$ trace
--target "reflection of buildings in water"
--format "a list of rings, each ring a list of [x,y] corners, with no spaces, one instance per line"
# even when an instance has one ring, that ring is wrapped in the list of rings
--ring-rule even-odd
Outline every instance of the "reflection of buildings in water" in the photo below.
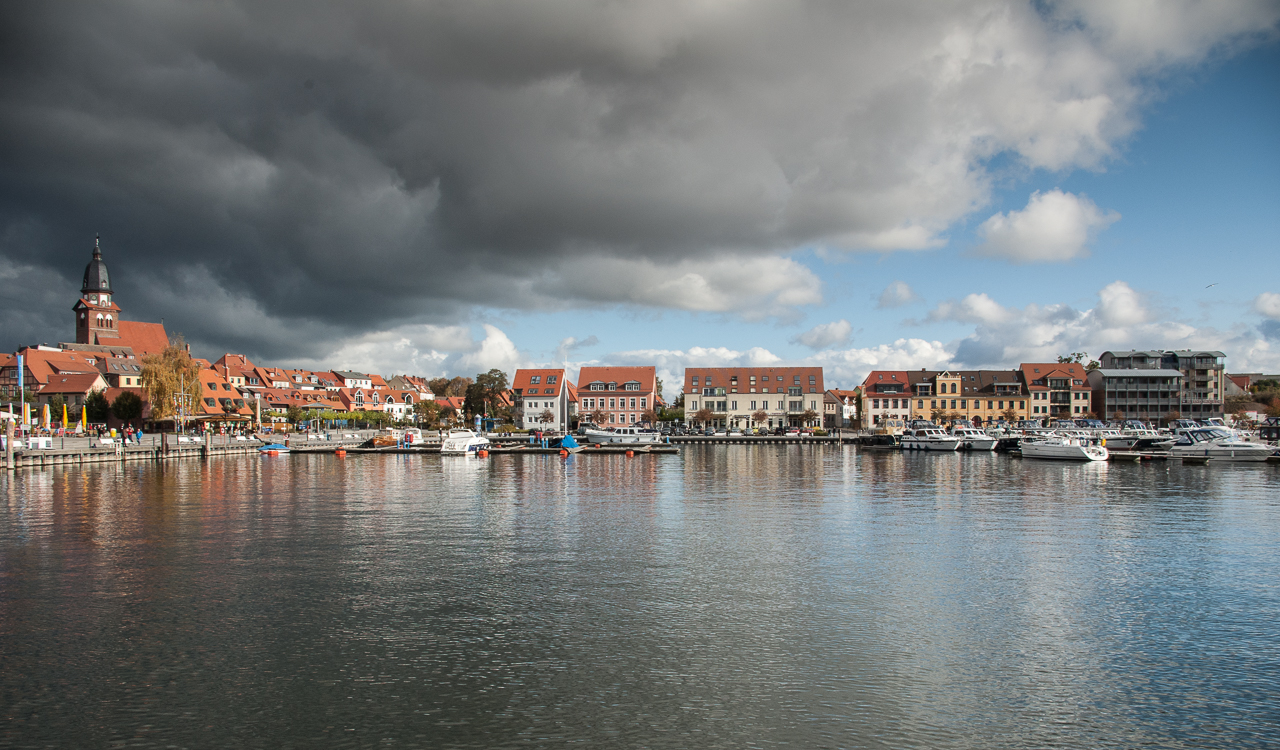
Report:
[[[682,445],[684,500],[689,501],[723,500],[746,496],[767,498],[785,494],[793,499],[813,500],[822,499],[825,455],[834,448],[818,445]]]

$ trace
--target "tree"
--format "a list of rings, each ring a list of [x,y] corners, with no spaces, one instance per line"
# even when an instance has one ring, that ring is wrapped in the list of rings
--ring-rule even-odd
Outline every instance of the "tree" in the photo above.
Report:
[[[1280,397],[1273,398],[1266,412],[1269,417],[1280,417]]]
[[[1179,419],[1181,419],[1181,413],[1175,410],[1167,413],[1163,418],[1163,420],[1166,426]]]
[[[302,421],[304,414],[302,409],[296,405],[289,405],[285,411],[286,419],[291,423],[296,424],[301,421]]]
[[[200,365],[192,359],[181,336],[176,336],[162,352],[144,357],[142,363],[141,380],[151,405],[151,420],[173,419],[179,412],[179,406],[188,414],[192,413],[201,396]]]
[[[1002,418],[1007,422],[1011,423],[1014,422],[1017,417],[1017,412],[1011,405],[1002,412],[1001,413]]]
[[[464,409],[467,415],[472,416],[485,413],[485,407],[487,394],[485,388],[477,383],[470,383],[467,388],[464,401]]]
[[[663,394],[663,390],[664,386],[661,378],[655,378],[655,401],[662,398]]]
[[[446,404],[440,409],[440,416],[447,422],[452,423],[458,417],[456,409],[452,405]]]
[[[653,424],[657,422],[660,417],[652,407],[643,411],[640,417],[641,421]]]
[[[554,421],[555,417],[554,413],[549,409],[544,409],[538,416],[538,422],[545,425]]]
[[[750,416],[754,424],[759,425],[765,423],[768,418],[767,412],[763,410],[757,410]]]
[[[64,408],[67,404],[66,398],[59,393],[50,397],[48,402],[53,421],[59,421],[61,417]]]
[[[593,410],[586,415],[591,423],[596,426],[602,426],[606,417],[606,413],[602,410],[597,408]]]
[[[945,410],[938,408],[933,408],[930,413],[930,420],[935,423],[940,424],[945,420],[946,414]]]
[[[414,414],[418,421],[429,426],[434,427],[439,423],[440,413],[440,408],[434,401],[426,400],[420,400],[414,404],[413,409]]]
[[[1066,364],[1075,363],[1084,363],[1088,360],[1085,369],[1087,371],[1092,371],[1100,368],[1100,364],[1095,360],[1090,360],[1087,352],[1074,352],[1069,355],[1061,355],[1057,357],[1057,362]]]
[[[127,424],[141,417],[143,409],[142,399],[133,391],[124,391],[111,403],[110,411],[119,420]]]
[[[106,423],[109,415],[110,406],[105,396],[104,391],[92,391],[86,398],[84,404],[87,418],[90,423]]]
[[[812,409],[806,409],[801,416],[805,425],[810,425],[817,420],[820,416],[818,412]]]
[[[1225,398],[1223,403],[1224,411],[1228,413],[1243,412],[1245,407],[1254,400],[1248,395],[1232,395]]]
[[[502,370],[494,368],[485,373],[477,375],[474,383],[481,388],[484,395],[484,401],[489,408],[486,413],[493,413],[494,407],[501,402],[501,398],[508,386],[508,378]]]
[[[700,424],[704,425],[712,420],[713,416],[713,412],[709,408],[703,407],[694,414],[694,420]]]

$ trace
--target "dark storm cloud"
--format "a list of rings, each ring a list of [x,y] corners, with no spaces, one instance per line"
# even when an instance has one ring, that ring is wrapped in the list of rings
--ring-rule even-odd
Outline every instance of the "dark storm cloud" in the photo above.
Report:
[[[1275,23],[1267,3],[1211,16],[1165,9],[1161,36],[1136,53],[1120,43],[1147,19],[1065,3],[1044,14],[1003,2],[873,6],[816,2],[420,2],[257,2],[10,3],[0,13],[0,251],[6,288],[20,282],[72,295],[97,231],[128,317],[165,321],[194,341],[264,356],[320,356],[338,339],[411,322],[454,323],[476,304],[528,308],[617,303],[731,312],[743,297],[771,312],[821,300],[818,280],[785,254],[803,244],[883,250],[937,245],[942,231],[986,200],[983,158],[1011,149],[1028,165],[1059,168],[1096,163],[1132,125],[1130,76],[1155,64],[1191,60],[1222,40]],[[8,346],[67,337],[70,325],[25,310],[33,298],[7,293],[0,305]],[[1012,50],[1033,60],[1024,70],[1002,63]]]

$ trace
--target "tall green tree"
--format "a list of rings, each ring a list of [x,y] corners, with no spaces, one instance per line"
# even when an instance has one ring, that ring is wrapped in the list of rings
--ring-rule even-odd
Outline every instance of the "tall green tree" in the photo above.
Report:
[[[86,398],[84,404],[87,418],[90,423],[106,423],[110,412],[110,406],[103,391],[92,391]]]
[[[111,404],[110,409],[112,414],[118,419],[126,424],[130,424],[141,417],[143,410],[143,401],[134,391],[122,391]]]
[[[499,369],[495,368],[477,376],[474,384],[482,389],[484,400],[488,408],[488,413],[494,413],[495,408],[501,401],[502,395],[508,386],[508,379],[505,373]]]

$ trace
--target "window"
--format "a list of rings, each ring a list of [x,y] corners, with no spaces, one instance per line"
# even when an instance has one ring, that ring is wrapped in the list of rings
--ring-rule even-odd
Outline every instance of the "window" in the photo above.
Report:
[[[793,384],[796,385],[800,385],[800,376],[797,375],[793,377]]]
[[[816,376],[810,375],[809,378],[809,385],[812,386],[816,385]]]
[[[640,408],[644,409],[645,408],[647,407],[647,397],[641,397],[639,401]]]
[[[936,399],[931,401],[930,409],[936,409],[937,407],[937,400]]]
[[[698,410],[698,403],[697,401],[693,401],[692,403],[691,401],[691,410],[694,411]]]
[[[757,408],[757,403],[756,401],[752,401],[750,402],[750,406],[749,408],[754,412]]]
[[[872,408],[875,409],[879,409],[880,407],[880,400],[878,399],[873,399],[873,403]],[[936,406],[936,401],[934,405]]]
[[[735,411],[738,409],[737,402],[733,400],[730,404],[730,409]]]
[[[1025,401],[1019,401],[1019,407],[1017,408],[1025,410]]]
[[[609,402],[609,408],[612,409],[616,408],[616,399],[610,397]]]
[[[763,387],[761,390],[762,393],[768,393],[770,392],[768,387]]]
[[[957,408],[957,403],[954,399],[950,401],[950,408],[954,410],[955,409]]]
[[[557,381],[557,376],[553,375],[549,375],[547,378],[547,385],[554,385]]]
[[[963,409],[967,409],[967,400],[962,399],[961,401],[960,399],[960,408]]]
[[[635,398],[631,398],[630,401],[630,408],[635,410],[637,401]]]
[[[532,376],[530,379],[530,383],[533,384],[540,384],[541,380],[541,376]]]

